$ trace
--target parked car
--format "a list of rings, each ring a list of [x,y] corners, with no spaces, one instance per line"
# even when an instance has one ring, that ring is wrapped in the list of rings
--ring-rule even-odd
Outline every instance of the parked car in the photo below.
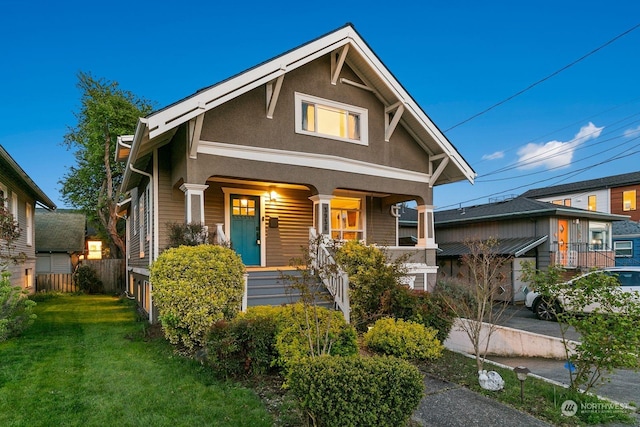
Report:
[[[524,288],[525,298],[525,306],[534,312],[537,318],[541,320],[556,320],[556,314],[564,311],[568,309],[566,302],[559,299],[551,300],[550,298],[540,294],[526,287]],[[640,267],[610,267],[599,270],[592,271],[576,277],[564,284],[572,284],[584,277],[594,273],[599,272],[616,277],[621,285],[621,291],[626,292],[637,292],[640,299]],[[583,312],[587,313],[593,311],[597,306],[597,304],[592,304],[583,308]]]

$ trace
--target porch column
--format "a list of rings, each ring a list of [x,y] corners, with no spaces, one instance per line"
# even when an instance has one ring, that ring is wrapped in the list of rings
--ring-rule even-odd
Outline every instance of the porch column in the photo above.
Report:
[[[434,222],[433,205],[417,205],[418,217],[418,238],[417,247],[430,248],[437,248],[437,245],[435,241]]]
[[[188,224],[199,224],[204,225],[205,221],[204,210],[204,192],[208,187],[208,185],[192,184],[185,183],[179,187],[185,194],[185,222]]]
[[[330,212],[330,203],[334,196],[332,195],[319,195],[321,194],[309,197],[313,202],[313,223],[318,235],[325,235],[330,236],[331,231]]]

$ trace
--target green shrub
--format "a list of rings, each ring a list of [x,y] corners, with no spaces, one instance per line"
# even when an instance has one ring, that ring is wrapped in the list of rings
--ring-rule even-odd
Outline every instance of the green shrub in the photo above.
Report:
[[[185,246],[169,249],[162,253],[151,267],[151,281],[153,288],[152,293],[166,337],[173,344],[181,344],[191,351],[203,345],[206,333],[216,321],[233,318],[240,310],[244,287],[244,266],[239,256],[231,249],[219,246],[207,245]]]
[[[211,363],[229,364],[219,372],[232,377],[242,370],[237,367],[244,360],[247,365],[246,374],[255,368],[251,364],[256,363],[257,372],[264,370],[269,362],[270,366],[288,369],[295,362],[305,358],[328,354],[339,356],[350,356],[358,353],[356,330],[346,323],[340,312],[322,307],[308,307],[301,303],[283,306],[263,306],[251,307],[244,313],[240,313],[237,318],[229,322],[216,324],[207,339],[207,353]]]
[[[375,351],[387,355],[394,356],[406,359],[435,359],[441,357],[444,347],[436,337],[437,331],[432,328],[428,328],[421,324],[400,319],[385,318],[377,321],[374,325],[364,336],[364,342],[366,346]]]
[[[385,252],[378,247],[371,245],[365,245],[357,241],[349,241],[337,248],[335,256],[336,260],[349,276],[349,292],[351,311],[351,321],[358,330],[364,331],[370,323],[381,317],[388,316],[384,309],[383,302],[389,293],[400,286],[399,281],[405,274],[403,266],[403,258],[398,259],[393,262],[389,263]]]
[[[310,307],[299,303],[282,307],[279,328],[276,338],[276,348],[278,352],[278,365],[287,369],[292,364],[306,357],[314,357],[326,354],[338,356],[348,356],[357,354],[358,350],[357,343],[357,334],[354,328],[346,323],[341,312],[321,307]]]
[[[446,340],[453,325],[455,315],[444,299],[441,295],[423,291],[416,290],[412,290],[405,286],[398,286],[387,293],[383,304],[384,308],[383,312],[390,317],[406,320],[410,320],[423,325],[437,330],[437,337],[442,343]]]
[[[29,299],[25,291],[18,286],[12,286],[9,279],[10,275],[8,272],[3,272],[0,276],[0,342],[4,341],[9,338],[19,335],[33,323],[36,317],[32,312],[36,303]]]
[[[103,284],[98,277],[96,272],[91,266],[87,265],[80,265],[73,274],[73,278],[74,282],[78,287],[80,291],[85,293],[92,294],[100,293],[104,292]]]
[[[324,356],[294,364],[288,378],[288,386],[302,410],[312,421],[313,425],[330,426],[404,426],[423,396],[424,386],[422,376],[416,367],[405,361],[391,357],[340,357]]]
[[[433,294],[448,302],[446,303],[451,306],[452,311],[458,311],[457,306],[467,307],[474,312],[478,303],[476,300],[476,296],[470,288],[470,284],[464,283],[454,279],[443,280],[438,281]]]
[[[207,336],[206,345],[206,353],[208,362],[219,375],[226,377],[237,377],[264,374],[272,368],[277,358],[277,353],[275,345],[277,327],[276,318],[263,317],[249,318],[239,316],[230,321],[221,320],[214,324]]]

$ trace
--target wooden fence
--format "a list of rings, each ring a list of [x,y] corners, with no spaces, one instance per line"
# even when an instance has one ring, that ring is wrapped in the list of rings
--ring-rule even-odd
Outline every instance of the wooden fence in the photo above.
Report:
[[[110,294],[119,294],[123,292],[125,288],[125,259],[104,259],[102,260],[85,260],[81,263],[89,266],[95,270],[98,278],[102,281],[105,293]],[[73,283],[72,274],[51,274],[37,274],[36,279],[36,289],[38,292],[43,291],[68,292],[76,292],[80,289]]]
[[[73,283],[72,274],[52,273],[48,273],[46,274],[37,274],[36,279],[36,290],[39,292],[43,291],[50,292],[78,292],[78,287]]]

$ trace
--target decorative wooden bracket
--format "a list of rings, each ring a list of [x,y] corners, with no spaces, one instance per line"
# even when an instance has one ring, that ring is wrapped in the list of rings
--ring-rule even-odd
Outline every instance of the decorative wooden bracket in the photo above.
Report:
[[[197,153],[198,145],[200,138],[202,128],[204,116],[204,112],[203,112],[188,122],[188,141],[189,157],[193,159],[197,159]],[[204,111],[205,108],[204,103],[199,103],[198,108],[199,109]]]
[[[385,141],[389,141],[403,113],[405,108],[403,103],[399,101],[394,104],[390,106],[385,108]]]
[[[447,166],[449,162],[449,157],[445,154],[440,154],[435,156],[431,156],[430,159],[429,167],[431,174],[429,181],[429,187],[432,188],[439,177]],[[432,168],[433,170],[434,161],[440,160],[442,159],[436,168],[436,170],[431,172]]]
[[[283,74],[266,84],[266,107],[267,111],[266,114],[267,118],[272,119],[282,85],[284,77],[284,72]]]
[[[341,71],[345,61],[349,48],[349,44],[345,44],[341,49],[338,57],[336,59],[336,51],[333,52],[331,56],[331,84],[336,86]]]

